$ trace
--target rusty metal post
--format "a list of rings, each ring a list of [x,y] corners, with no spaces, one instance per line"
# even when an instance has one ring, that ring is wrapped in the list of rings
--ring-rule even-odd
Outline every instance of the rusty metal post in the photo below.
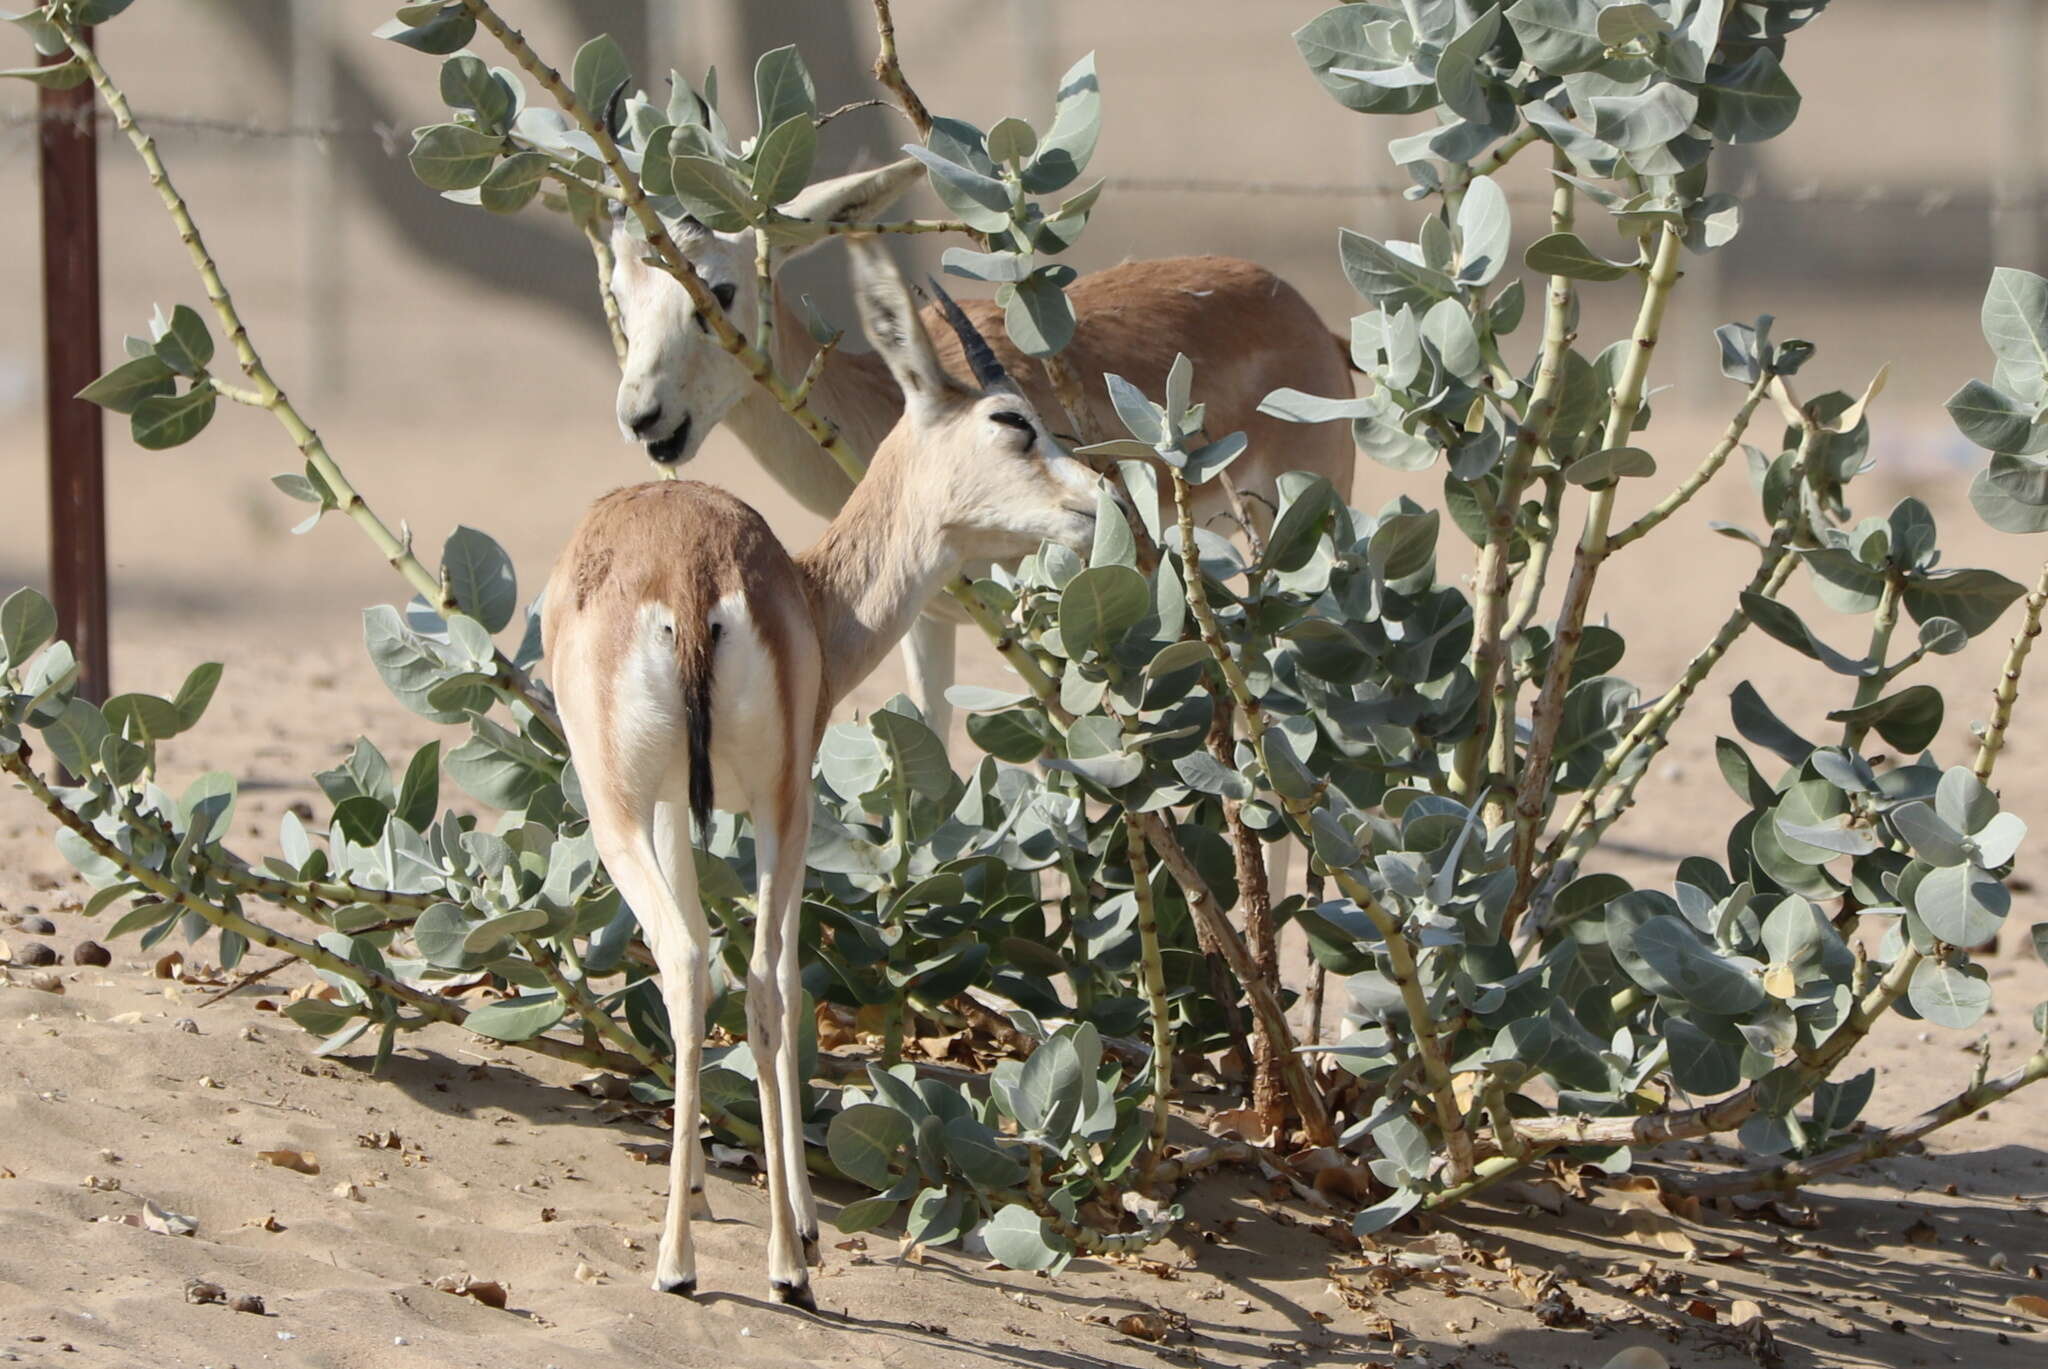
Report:
[[[66,90],[39,89],[39,157],[44,289],[45,405],[48,448],[51,590],[62,633],[82,663],[79,694],[98,703],[107,698],[110,682],[102,410],[74,396],[101,373],[98,205],[94,91],[89,83]]]

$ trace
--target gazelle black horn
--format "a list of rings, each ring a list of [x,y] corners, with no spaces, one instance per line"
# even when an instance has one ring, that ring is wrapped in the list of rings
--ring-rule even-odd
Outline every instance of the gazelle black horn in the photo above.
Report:
[[[959,338],[973,373],[984,389],[1011,387],[1011,383],[1001,363],[987,342],[948,293],[934,278],[927,277],[932,289],[949,323]]]

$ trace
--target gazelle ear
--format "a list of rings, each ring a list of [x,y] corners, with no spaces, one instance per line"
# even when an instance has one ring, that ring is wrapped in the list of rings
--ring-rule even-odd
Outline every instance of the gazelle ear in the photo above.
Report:
[[[855,292],[865,334],[885,362],[906,398],[906,409],[918,418],[946,400],[964,392],[942,367],[904,281],[885,249],[872,240],[855,239],[850,244]]]
[[[911,157],[881,167],[863,169],[811,185],[783,206],[781,211],[790,216],[817,222],[851,222],[872,221],[910,189],[924,174],[923,165]],[[812,242],[790,248],[783,256],[796,256],[824,241],[822,237]]]

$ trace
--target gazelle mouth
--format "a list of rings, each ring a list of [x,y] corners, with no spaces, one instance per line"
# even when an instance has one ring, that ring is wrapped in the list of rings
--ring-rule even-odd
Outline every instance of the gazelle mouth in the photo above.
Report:
[[[692,418],[687,414],[674,431],[664,438],[646,443],[645,449],[650,459],[661,465],[675,464],[683,460],[692,426]]]

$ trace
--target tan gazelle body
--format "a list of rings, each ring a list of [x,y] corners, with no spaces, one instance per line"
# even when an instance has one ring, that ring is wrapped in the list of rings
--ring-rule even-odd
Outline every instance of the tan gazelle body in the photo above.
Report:
[[[863,324],[906,404],[875,450],[871,467],[813,548],[790,556],[756,512],[726,492],[696,482],[662,481],[619,490],[597,502],[574,533],[545,591],[546,656],[599,854],[642,926],[656,963],[678,1051],[671,1189],[653,1286],[687,1294],[696,1287],[689,1219],[704,1206],[698,1082],[709,990],[707,922],[698,896],[690,832],[714,806],[753,815],[759,878],[753,953],[746,980],[748,1035],[760,1083],[770,1201],[769,1274],[777,1299],[810,1306],[807,1260],[816,1254],[817,1220],[803,1157],[797,1051],[800,1000],[796,933],[810,820],[810,770],[827,714],[887,653],[945,578],[971,556],[1019,557],[1049,539],[1084,551],[1093,533],[1099,478],[1058,446],[963,314],[951,317],[980,386],[964,386],[945,369],[901,281],[878,246],[854,248]]]
[[[1350,395],[1351,377],[1344,348],[1294,287],[1254,263],[1216,255],[1124,263],[1077,279],[1067,290],[1080,323],[1063,356],[1081,379],[1089,420],[1101,433],[1123,435],[1101,376],[1116,373],[1157,398],[1178,352],[1194,362],[1212,438],[1244,430],[1250,446],[1229,472],[1256,520],[1269,515],[1277,476],[1294,469],[1324,475],[1348,499],[1356,455],[1347,423],[1298,425],[1257,412],[1263,397],[1283,385],[1322,395]],[[622,223],[615,231],[613,285],[629,347],[616,405],[620,427],[662,464],[687,462],[719,423],[728,424],[772,478],[809,510],[829,519],[848,499],[854,483],[708,333],[683,287],[645,257]],[[829,359],[808,400],[865,459],[898,422],[905,400],[880,357],[838,353]],[[676,240],[745,336],[756,337],[756,251],[752,232],[727,234],[688,224]],[[955,679],[957,607],[941,597],[912,626],[904,647],[911,695],[943,740],[950,724],[945,690]],[[816,184],[784,208],[791,215],[820,221],[871,221],[923,174],[920,162],[907,160]],[[1011,346],[992,301],[969,301],[964,307],[1026,397],[1057,428],[1064,422],[1039,366]],[[817,347],[807,328],[778,293],[773,342],[779,374],[802,376]],[[1219,484],[1196,490],[1195,515],[1205,521],[1228,511]],[[956,378],[970,375],[961,346],[943,334],[936,339],[941,362]],[[995,546],[971,546],[969,562],[1003,559]]]

